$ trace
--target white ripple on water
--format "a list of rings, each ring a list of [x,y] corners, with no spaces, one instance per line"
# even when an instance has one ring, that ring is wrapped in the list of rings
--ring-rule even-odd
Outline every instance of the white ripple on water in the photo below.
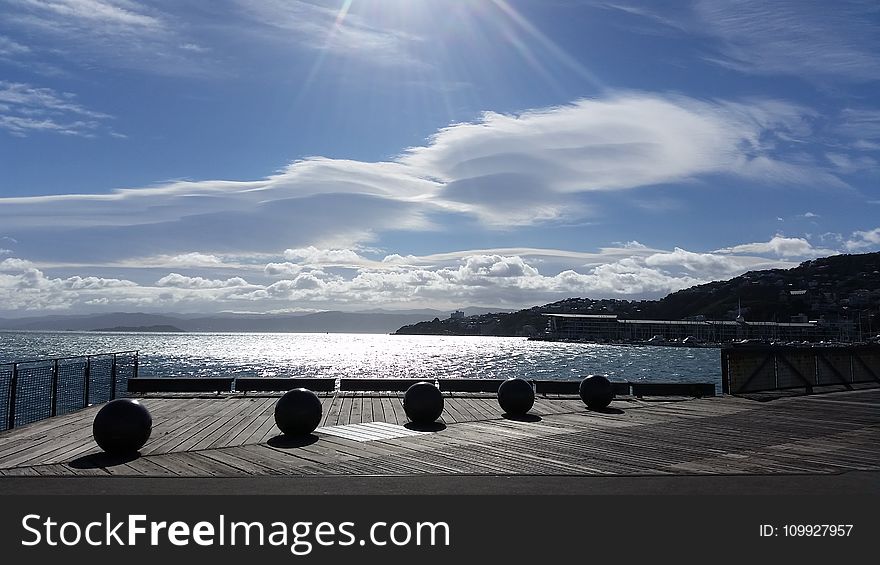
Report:
[[[331,377],[469,377],[502,378],[517,376],[536,379],[577,379],[587,374],[602,373],[617,381],[686,382],[720,382],[720,355],[718,349],[628,346],[530,341],[523,338],[460,336],[396,336],[380,334],[157,333],[30,332],[0,332],[0,362],[41,357],[79,355],[128,350],[140,351],[140,376],[308,376]]]

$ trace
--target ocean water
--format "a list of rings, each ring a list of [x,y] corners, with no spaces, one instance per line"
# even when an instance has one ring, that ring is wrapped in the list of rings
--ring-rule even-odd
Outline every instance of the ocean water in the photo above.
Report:
[[[577,380],[588,374],[603,374],[616,381],[667,382],[713,382],[720,391],[720,349],[646,346],[623,346],[535,341],[519,338],[463,336],[403,336],[380,334],[196,333],[0,332],[0,363],[60,356],[71,356],[131,350],[139,351],[140,377],[175,376],[294,376],[395,378],[443,377],[556,379]]]

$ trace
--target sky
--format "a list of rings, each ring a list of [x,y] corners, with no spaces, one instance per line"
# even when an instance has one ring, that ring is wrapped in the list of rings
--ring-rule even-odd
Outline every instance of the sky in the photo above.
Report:
[[[787,268],[820,256],[880,251],[880,5],[874,1],[746,0],[641,1],[637,0],[150,0],[0,0],[0,317],[125,311],[197,313],[490,307],[519,309],[570,297],[646,299],[757,269]]]

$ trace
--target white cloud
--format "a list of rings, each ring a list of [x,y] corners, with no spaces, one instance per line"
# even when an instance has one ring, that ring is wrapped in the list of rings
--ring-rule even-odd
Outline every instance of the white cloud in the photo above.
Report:
[[[387,255],[382,259],[382,263],[393,265],[411,265],[419,263],[419,259],[415,256],[410,254],[405,256],[399,255],[401,254],[393,254]]]
[[[297,275],[303,271],[303,267],[301,265],[288,262],[272,262],[265,265],[264,272],[267,276],[271,276],[275,277],[280,276],[292,277]]]
[[[839,0],[831,3],[818,0],[693,0],[689,2],[662,3],[662,9],[654,2],[646,0],[590,0],[590,4],[600,8],[617,10],[642,19],[651,25],[650,29],[635,28],[640,31],[672,33],[678,38],[683,34],[696,35],[713,40],[715,44],[706,42],[706,59],[729,68],[748,73],[774,75],[794,75],[810,80],[833,78],[854,81],[872,81],[880,77],[880,44],[876,32],[876,3],[871,0]]]
[[[785,237],[781,235],[776,235],[767,242],[743,244],[717,250],[716,253],[733,254],[743,254],[747,253],[758,254],[770,254],[786,258],[812,258],[836,254],[834,250],[813,247],[811,243],[803,238]]]
[[[867,156],[852,156],[840,153],[826,153],[827,160],[842,174],[852,174],[867,170],[876,170],[878,166],[878,160]]]
[[[277,311],[294,309],[301,310],[420,307],[451,308],[466,304],[517,308],[541,304],[573,296],[631,298],[661,297],[667,293],[721,278],[728,278],[750,270],[796,266],[791,260],[814,257],[817,249],[796,239],[778,236],[766,244],[746,244],[711,253],[690,251],[679,246],[668,252],[633,242],[588,253],[536,249],[465,251],[406,258],[404,262],[375,261],[355,267],[349,266],[336,273],[289,262],[267,264],[263,273],[278,279],[261,285],[241,277],[210,278],[191,273],[172,272],[151,284],[136,284],[129,280],[81,276],[62,278],[47,277],[29,261],[11,257],[0,262],[0,300],[4,311],[67,309],[73,311],[135,307],[153,311],[196,310]],[[332,257],[333,248],[308,250],[311,257]],[[862,239],[880,241],[880,228],[871,232],[857,232]],[[741,254],[748,251],[778,255],[781,259]]]
[[[22,44],[17,42],[6,36],[0,35],[0,58],[18,56],[30,53],[30,48]]]
[[[25,136],[32,133],[45,132],[89,137],[103,131],[106,121],[112,116],[88,109],[74,102],[74,96],[70,93],[58,92],[52,89],[35,87],[29,84],[4,81],[0,80],[0,128],[18,136]]]
[[[7,258],[0,262],[0,272],[13,272],[20,271],[34,267],[33,263],[19,258]]]
[[[63,288],[73,290],[101,290],[109,288],[124,287],[129,287],[138,286],[134,282],[127,280],[101,278],[92,276],[85,277],[73,276],[61,281]]]
[[[301,264],[318,265],[355,265],[364,263],[366,261],[354,251],[349,249],[319,249],[313,246],[309,246],[305,248],[286,249],[283,254],[284,258]]]
[[[149,267],[209,268],[218,267],[222,267],[226,264],[224,259],[214,254],[195,252],[190,252],[174,255],[162,255],[133,260],[128,263],[132,266]]]
[[[273,37],[278,40],[286,42],[294,41],[296,45],[357,58],[369,64],[396,65],[417,63],[410,50],[411,43],[419,41],[418,37],[398,29],[371,23],[361,16],[348,11],[342,12],[338,6],[329,7],[298,0],[236,0],[240,10],[252,20],[276,32]]]
[[[735,260],[731,260],[731,256],[706,253],[695,253],[676,247],[672,252],[664,253],[657,253],[650,255],[644,259],[645,266],[654,267],[681,267],[687,271],[699,273],[703,276],[710,276],[717,277],[739,272],[743,269],[743,264]]]
[[[224,280],[213,279],[213,280],[200,277],[194,277],[186,276],[176,273],[171,273],[156,281],[156,286],[161,287],[169,287],[193,289],[205,289],[239,287],[249,286],[249,283],[240,277],[235,277]]]
[[[689,181],[711,174],[728,174],[762,182],[834,186],[843,186],[840,180],[812,164],[784,160],[777,151],[791,139],[807,135],[811,111],[797,106],[768,100],[753,100],[747,103],[700,101],[683,97],[668,97],[636,93],[622,93],[599,100],[581,100],[568,105],[511,115],[488,113],[475,123],[455,124],[438,132],[425,147],[411,148],[401,159],[402,163],[444,183],[435,201],[456,210],[473,214],[489,225],[527,224],[585,213],[571,195],[596,191],[620,190]]]
[[[160,10],[156,3],[147,3],[131,0],[0,0],[5,26],[20,36],[29,38],[35,50],[51,53],[88,66],[96,64],[166,74],[191,76],[205,73],[206,62],[204,52],[194,48],[199,46],[184,34],[192,24],[193,14],[183,15]],[[174,2],[166,8],[175,9]]]
[[[870,81],[880,78],[880,42],[876,33],[876,4],[868,0],[840,0],[836,2],[819,2],[808,0],[741,0],[734,2],[723,0],[700,0],[695,3],[695,12],[698,22],[692,26],[693,30],[715,36],[720,41],[723,54],[717,61],[732,68],[747,72],[766,74],[794,74],[808,79],[832,77],[858,81]]]
[[[211,51],[211,49],[194,43],[184,43],[179,46],[181,49],[198,53],[207,53]]]
[[[266,178],[250,181],[179,181],[146,188],[117,190],[113,193],[0,198],[0,221],[11,234],[28,234],[27,245],[46,254],[109,261],[138,257],[185,255],[195,249],[206,255],[276,253],[278,249],[291,249],[296,263],[368,265],[354,250],[383,232],[435,230],[449,214],[464,215],[491,230],[591,215],[589,193],[639,189],[647,190],[656,185],[691,182],[713,175],[728,175],[766,184],[790,183],[836,187],[841,180],[798,157],[786,162],[783,148],[790,138],[805,135],[811,112],[800,107],[766,100],[743,102],[708,101],[630,92],[515,115],[487,114],[476,122],[456,124],[440,130],[425,146],[412,148],[390,162],[365,162],[315,157],[298,161]],[[335,257],[308,257],[310,247],[332,251]]]
[[[67,309],[75,305],[81,306],[86,301],[99,296],[112,295],[126,296],[137,292],[137,284],[129,280],[88,276],[73,276],[65,278],[56,278],[48,277],[40,270],[34,267],[31,262],[17,258],[8,258],[0,262],[0,302],[4,311],[37,310],[52,310]]]
[[[871,247],[880,246],[880,227],[874,229],[865,231],[854,231],[850,239],[843,243],[846,249],[852,251],[863,250]]]
[[[53,0],[49,2],[34,0],[17,0],[9,3],[21,5],[33,9],[32,14],[53,14],[67,20],[95,22],[107,27],[138,28],[154,28],[161,25],[160,20],[144,12],[142,7],[136,2],[128,0]]]

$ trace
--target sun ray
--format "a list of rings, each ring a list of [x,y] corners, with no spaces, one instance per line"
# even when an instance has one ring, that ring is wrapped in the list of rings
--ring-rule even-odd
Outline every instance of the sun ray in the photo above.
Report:
[[[327,53],[334,38],[340,30],[351,7],[353,0],[344,0],[337,13],[332,26],[325,37],[323,46],[318,51],[314,61],[303,81],[296,99],[297,103],[303,99],[310,89],[324,63]]]
[[[580,62],[555,43],[512,7],[504,0],[490,0],[493,4],[522,30],[529,35],[563,64],[584,79],[592,83],[597,89],[604,90],[605,86],[600,79]]]
[[[336,17],[334,25],[334,29],[338,29],[343,23],[351,7],[353,0],[344,0],[342,5],[339,10]]]

